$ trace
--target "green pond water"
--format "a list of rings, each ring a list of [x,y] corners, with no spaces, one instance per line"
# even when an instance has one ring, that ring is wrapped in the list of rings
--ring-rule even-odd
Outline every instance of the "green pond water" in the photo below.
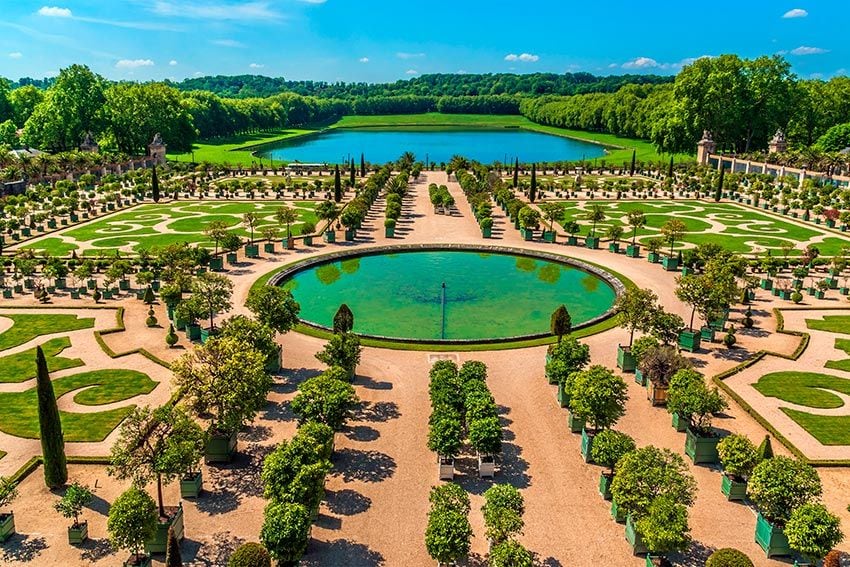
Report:
[[[328,327],[332,326],[333,316],[341,303],[347,303],[355,315],[355,331],[363,334],[412,339],[489,339],[548,333],[551,313],[561,304],[567,305],[574,326],[602,314],[610,308],[615,298],[615,291],[599,277],[574,267],[541,259],[520,256],[462,251],[413,251],[357,257],[314,266],[296,274],[282,284],[290,290],[301,306],[300,317],[305,321]]]

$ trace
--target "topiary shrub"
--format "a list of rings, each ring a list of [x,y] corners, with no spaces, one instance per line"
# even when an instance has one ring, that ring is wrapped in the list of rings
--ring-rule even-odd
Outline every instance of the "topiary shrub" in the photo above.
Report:
[[[264,546],[258,543],[251,542],[240,545],[230,557],[228,563],[228,567],[271,567],[271,556]]]
[[[796,291],[791,294],[791,299],[793,303],[798,304],[802,301],[803,297],[801,293],[798,291]]]
[[[178,338],[175,332],[173,324],[170,323],[168,332],[165,338],[165,341],[169,348],[174,346],[178,342]]]
[[[706,563],[706,567],[754,567],[753,563],[746,554],[738,550],[730,548],[724,548],[714,551],[709,557]]]
[[[148,312],[148,316],[145,322],[147,327],[155,327],[158,323],[156,318],[155,315],[154,309],[151,307]]]

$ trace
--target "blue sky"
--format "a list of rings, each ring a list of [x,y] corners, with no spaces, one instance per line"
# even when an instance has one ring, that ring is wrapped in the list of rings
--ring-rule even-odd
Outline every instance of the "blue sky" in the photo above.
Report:
[[[521,2],[470,0],[248,0],[51,0],[47,3],[24,0],[0,0],[0,75],[11,78],[51,76],[72,63],[84,63],[108,78],[145,80],[219,74],[260,74],[298,79],[383,82],[436,72],[552,72],[585,71],[600,75],[633,72],[672,74],[693,58],[731,52],[747,57],[783,53],[801,77],[830,77],[849,73],[850,45],[844,32],[850,13],[849,0],[747,0],[729,1],[660,3],[609,0],[605,3],[568,0],[528,0]]]

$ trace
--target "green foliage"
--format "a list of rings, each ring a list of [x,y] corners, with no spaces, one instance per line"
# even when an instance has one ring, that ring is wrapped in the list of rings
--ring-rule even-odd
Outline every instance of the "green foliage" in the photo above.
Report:
[[[714,551],[708,558],[705,567],[754,567],[753,563],[746,554],[738,550],[730,548],[724,548]]]
[[[350,377],[354,377],[357,365],[359,364],[362,350],[359,337],[351,333],[337,333],[326,344],[323,350],[315,355],[316,358],[328,366],[338,366],[343,368],[348,372]]]
[[[552,334],[558,337],[558,342],[560,343],[563,336],[569,333],[571,329],[571,317],[565,305],[560,305],[553,313],[550,319],[550,329]]]
[[[429,498],[431,505],[428,516],[428,521],[425,537],[426,549],[431,557],[440,562],[450,562],[460,559],[469,553],[472,530],[467,515],[469,511],[469,497],[463,489],[454,483],[447,484],[432,488]]]
[[[36,379],[40,433],[43,461],[43,468],[45,483],[48,488],[57,488],[65,484],[68,476],[62,426],[53,386],[48,371],[43,351],[39,345],[36,350]]]
[[[749,498],[754,502],[764,517],[780,525],[786,523],[794,510],[820,496],[822,492],[821,482],[817,471],[806,463],[783,456],[776,456],[762,461],[755,466],[749,478],[747,490]]]
[[[297,323],[300,307],[293,297],[290,291],[276,286],[259,286],[251,289],[246,300],[246,307],[254,314],[258,321],[280,333],[286,333]]]
[[[14,484],[8,479],[4,477],[0,477],[0,508],[10,505],[18,496],[17,490]]]
[[[301,427],[291,440],[282,442],[264,460],[262,474],[265,496],[277,502],[289,502],[303,504],[311,510],[316,509],[323,493],[323,480],[331,466],[329,462],[333,441],[332,432],[328,426],[320,424],[308,424]]]
[[[613,471],[618,461],[625,455],[635,450],[636,446],[635,442],[632,437],[624,433],[609,428],[598,433],[594,436],[591,448],[591,457],[593,462],[602,466],[607,467]]]
[[[681,370],[690,368],[691,364],[689,360],[684,357],[677,352],[676,348],[668,345],[661,345],[644,353],[640,360],[638,367],[646,378],[657,384],[664,385],[668,385],[671,377]]]
[[[517,535],[521,535],[524,524],[522,517],[524,513],[524,500],[521,493],[513,486],[506,484],[495,484],[484,492],[485,503],[482,507],[486,531],[486,537],[495,544],[499,544]]]
[[[432,509],[448,509],[457,511],[466,516],[470,510],[470,502],[468,493],[459,485],[453,482],[449,482],[431,488],[429,495],[429,502]]]
[[[109,510],[107,528],[112,546],[117,549],[124,549],[136,554],[141,550],[145,541],[153,537],[157,528],[158,518],[157,506],[153,499],[144,491],[135,487],[130,487],[113,502]]]
[[[274,332],[270,327],[258,321],[256,321],[244,315],[234,315],[223,322],[221,326],[219,337],[230,337],[236,340],[240,340],[250,345],[268,358],[276,354],[278,350],[279,346],[275,341]]]
[[[585,344],[579,342],[576,338],[569,336],[557,344],[550,347],[548,352],[550,359],[546,366],[547,373],[555,380],[562,383],[566,382],[569,375],[584,369],[590,360],[589,347]]]
[[[354,326],[354,314],[346,303],[342,303],[333,317],[333,331],[335,334],[344,333],[348,333],[352,331]]]
[[[343,427],[356,403],[359,401],[351,384],[324,373],[318,376],[306,380],[298,386],[298,393],[292,401],[291,406],[293,413],[299,417],[300,423],[315,421],[326,424],[336,431]]]
[[[169,328],[165,338],[166,343],[169,348],[174,346],[179,340],[175,332],[173,324],[169,324]]]
[[[192,281],[192,296],[190,301],[197,302],[202,311],[208,315],[210,323],[210,328],[214,328],[214,315],[231,309],[231,303],[230,299],[233,291],[233,285],[229,278],[223,275],[210,272],[205,272]]]
[[[620,327],[630,331],[629,347],[632,346],[635,331],[647,332],[651,330],[658,297],[652,290],[634,287],[627,289],[615,299],[614,309],[619,316]]]
[[[92,328],[94,324],[94,318],[80,318],[76,315],[64,314],[13,314],[4,314],[4,317],[12,320],[13,324],[11,328],[0,334],[0,350],[6,350],[26,343],[39,336],[49,334],[69,332],[82,329]]]
[[[262,543],[268,550],[271,556],[282,564],[296,563],[303,555],[307,547],[311,522],[308,509],[300,504],[284,502],[272,502],[266,506],[263,525],[261,529],[260,538]]]
[[[578,372],[571,377],[571,386],[569,390],[570,400],[569,404],[570,410],[576,417],[591,424],[595,430],[606,429],[613,426],[625,413],[625,404],[628,398],[628,387],[622,378],[601,365],[595,365],[586,370]]]
[[[684,551],[690,543],[687,508],[669,495],[663,495],[654,499],[650,504],[646,515],[638,518],[635,527],[642,536],[644,543],[651,553],[668,553],[676,551]]]
[[[630,351],[635,360],[639,364],[645,354],[650,351],[659,346],[659,341],[653,335],[644,335],[632,343]]]
[[[817,141],[815,145],[820,150],[828,152],[838,152],[850,146],[850,123],[844,123],[835,125],[825,132]]]
[[[165,563],[165,567],[182,567],[183,564],[180,549],[179,542],[174,532],[173,527],[170,526],[168,530]]]
[[[488,556],[488,567],[532,567],[534,563],[534,558],[532,553],[515,540],[509,539],[493,546]]]
[[[746,479],[760,460],[756,446],[746,436],[738,434],[732,434],[723,438],[718,444],[717,449],[720,461],[723,467],[725,474],[733,478]]]
[[[702,374],[692,369],[680,369],[670,378],[667,405],[667,411],[688,418],[690,426],[697,433],[707,435],[711,433],[711,423],[713,415],[729,406],[716,387],[710,388],[706,385]]]
[[[248,542],[239,546],[230,557],[228,561],[227,567],[272,567],[270,555],[263,545],[253,542]]]
[[[814,562],[822,560],[833,548],[843,540],[843,534],[840,528],[840,518],[830,513],[824,505],[819,503],[807,503],[793,510],[784,528],[784,532],[788,540],[789,546]]]
[[[153,304],[155,301],[155,296],[152,289],[149,285],[144,292],[143,302],[149,305]]]
[[[501,424],[499,418],[494,416],[471,420],[468,423],[468,435],[469,441],[472,446],[479,454],[492,455],[501,453],[502,433]]]
[[[436,452],[441,456],[452,457],[456,456],[460,450],[463,441],[460,418],[451,416],[442,415],[432,420],[429,426],[428,441],[428,446],[429,450]]]
[[[652,502],[659,496],[668,496],[676,502],[688,506],[693,503],[696,491],[696,482],[681,456],[666,449],[660,449],[653,446],[647,446],[628,453],[619,460],[615,467],[615,475],[611,485],[611,490],[614,502],[627,514],[631,514],[636,520],[646,515]]]
[[[757,452],[759,462],[768,459],[773,458],[774,454],[772,448],[772,444],[769,435],[765,435],[765,437],[758,447]]]
[[[93,499],[93,495],[88,487],[75,482],[66,488],[65,493],[60,500],[54,507],[63,517],[74,520],[74,527],[80,523],[78,519],[83,508],[89,505]]]

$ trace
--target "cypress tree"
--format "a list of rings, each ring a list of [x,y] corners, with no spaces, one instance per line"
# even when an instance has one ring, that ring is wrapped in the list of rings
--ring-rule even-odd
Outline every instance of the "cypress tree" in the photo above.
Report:
[[[341,304],[333,318],[333,330],[335,334],[349,332],[353,329],[354,323],[354,317],[353,313],[347,305],[346,303]]]
[[[553,313],[550,319],[550,329],[553,335],[557,336],[559,344],[564,335],[569,333],[571,329],[571,317],[565,305],[560,305]]]
[[[165,567],[183,567],[182,557],[180,552],[179,543],[173,530],[173,527],[169,527],[168,531],[165,563]]]
[[[531,175],[531,179],[529,193],[529,198],[530,202],[534,203],[536,199],[537,184],[536,173],[536,164],[532,163]]]
[[[64,439],[59,412],[46,361],[42,349],[38,345],[36,353],[37,377],[37,391],[39,420],[45,482],[48,488],[53,489],[63,486],[67,480],[67,468],[64,444]]]
[[[721,199],[724,180],[725,169],[721,168],[717,186],[715,190],[714,200],[717,202]]]
[[[365,158],[363,153],[361,153],[360,160],[360,174],[361,178],[365,178],[366,176],[366,169]]]
[[[336,203],[340,203],[342,199],[341,183],[339,166],[337,165],[335,166],[334,189],[334,200]]]
[[[160,190],[157,172],[155,165],[152,170],[152,177],[151,181],[152,189],[152,195],[154,202],[158,203],[160,199]]]
[[[633,149],[633,151],[631,161],[630,172],[630,176],[634,176],[636,167],[636,150]]]
[[[513,175],[513,186],[514,188],[518,187],[518,158],[515,158],[515,165]]]
[[[759,460],[763,460],[773,458],[774,454],[772,449],[772,445],[770,440],[770,436],[766,435],[764,439],[757,449]]]
[[[673,177],[674,162],[674,158],[672,154],[671,154],[668,171],[668,178],[672,179]]]
[[[350,183],[353,188],[355,185],[355,165],[353,157],[350,162]]]

